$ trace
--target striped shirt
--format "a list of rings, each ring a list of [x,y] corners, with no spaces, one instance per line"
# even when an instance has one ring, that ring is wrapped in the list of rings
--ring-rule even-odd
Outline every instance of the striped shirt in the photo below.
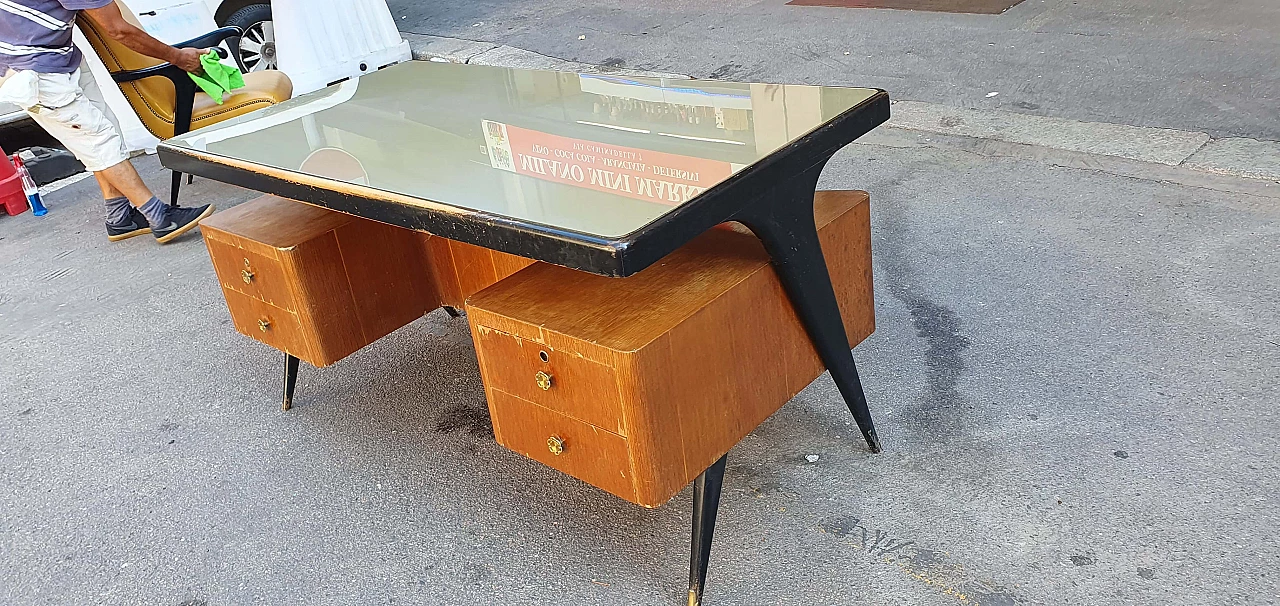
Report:
[[[0,0],[0,75],[9,68],[16,70],[30,70],[42,73],[72,73],[80,66],[81,52],[73,46],[71,29],[79,10],[104,7],[114,0]]]

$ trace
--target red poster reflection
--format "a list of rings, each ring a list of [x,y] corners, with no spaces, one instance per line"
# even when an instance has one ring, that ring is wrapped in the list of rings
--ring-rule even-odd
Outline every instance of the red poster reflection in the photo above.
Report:
[[[731,175],[734,167],[727,162],[618,146],[549,134],[486,120],[483,124],[491,165],[496,168],[527,176],[669,205],[675,205],[685,202]]]

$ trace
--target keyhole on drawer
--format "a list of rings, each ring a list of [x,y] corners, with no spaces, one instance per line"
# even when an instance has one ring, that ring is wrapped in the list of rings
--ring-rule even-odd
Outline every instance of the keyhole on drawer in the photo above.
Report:
[[[543,363],[548,362],[549,362],[549,356],[547,352],[545,351],[540,351],[539,353],[539,357]]]

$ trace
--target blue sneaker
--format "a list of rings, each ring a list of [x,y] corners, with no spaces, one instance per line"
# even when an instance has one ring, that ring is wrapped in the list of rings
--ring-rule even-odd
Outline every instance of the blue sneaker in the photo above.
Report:
[[[215,208],[211,204],[198,207],[171,207],[168,211],[168,223],[163,227],[152,227],[152,232],[158,243],[165,244],[197,226],[200,220],[204,219],[214,212]]]
[[[144,215],[135,208],[131,206],[129,216],[124,223],[118,225],[106,224],[107,236],[109,241],[113,242],[152,232],[149,223]]]

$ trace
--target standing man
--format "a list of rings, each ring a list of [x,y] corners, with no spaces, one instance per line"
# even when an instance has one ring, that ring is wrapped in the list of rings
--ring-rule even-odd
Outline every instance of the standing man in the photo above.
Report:
[[[137,52],[168,62],[192,74],[202,71],[200,58],[208,49],[175,48],[161,42],[125,20],[114,0],[0,0],[0,74],[4,75],[0,89],[0,101],[12,103],[26,110],[33,120],[70,150],[95,176],[105,198],[107,238],[112,242],[151,232],[162,245],[191,229],[215,210],[212,205],[174,208],[155,197],[132,166],[117,122],[87,66],[82,65],[82,53],[72,44],[72,28],[79,12],[87,12],[114,39]]]

